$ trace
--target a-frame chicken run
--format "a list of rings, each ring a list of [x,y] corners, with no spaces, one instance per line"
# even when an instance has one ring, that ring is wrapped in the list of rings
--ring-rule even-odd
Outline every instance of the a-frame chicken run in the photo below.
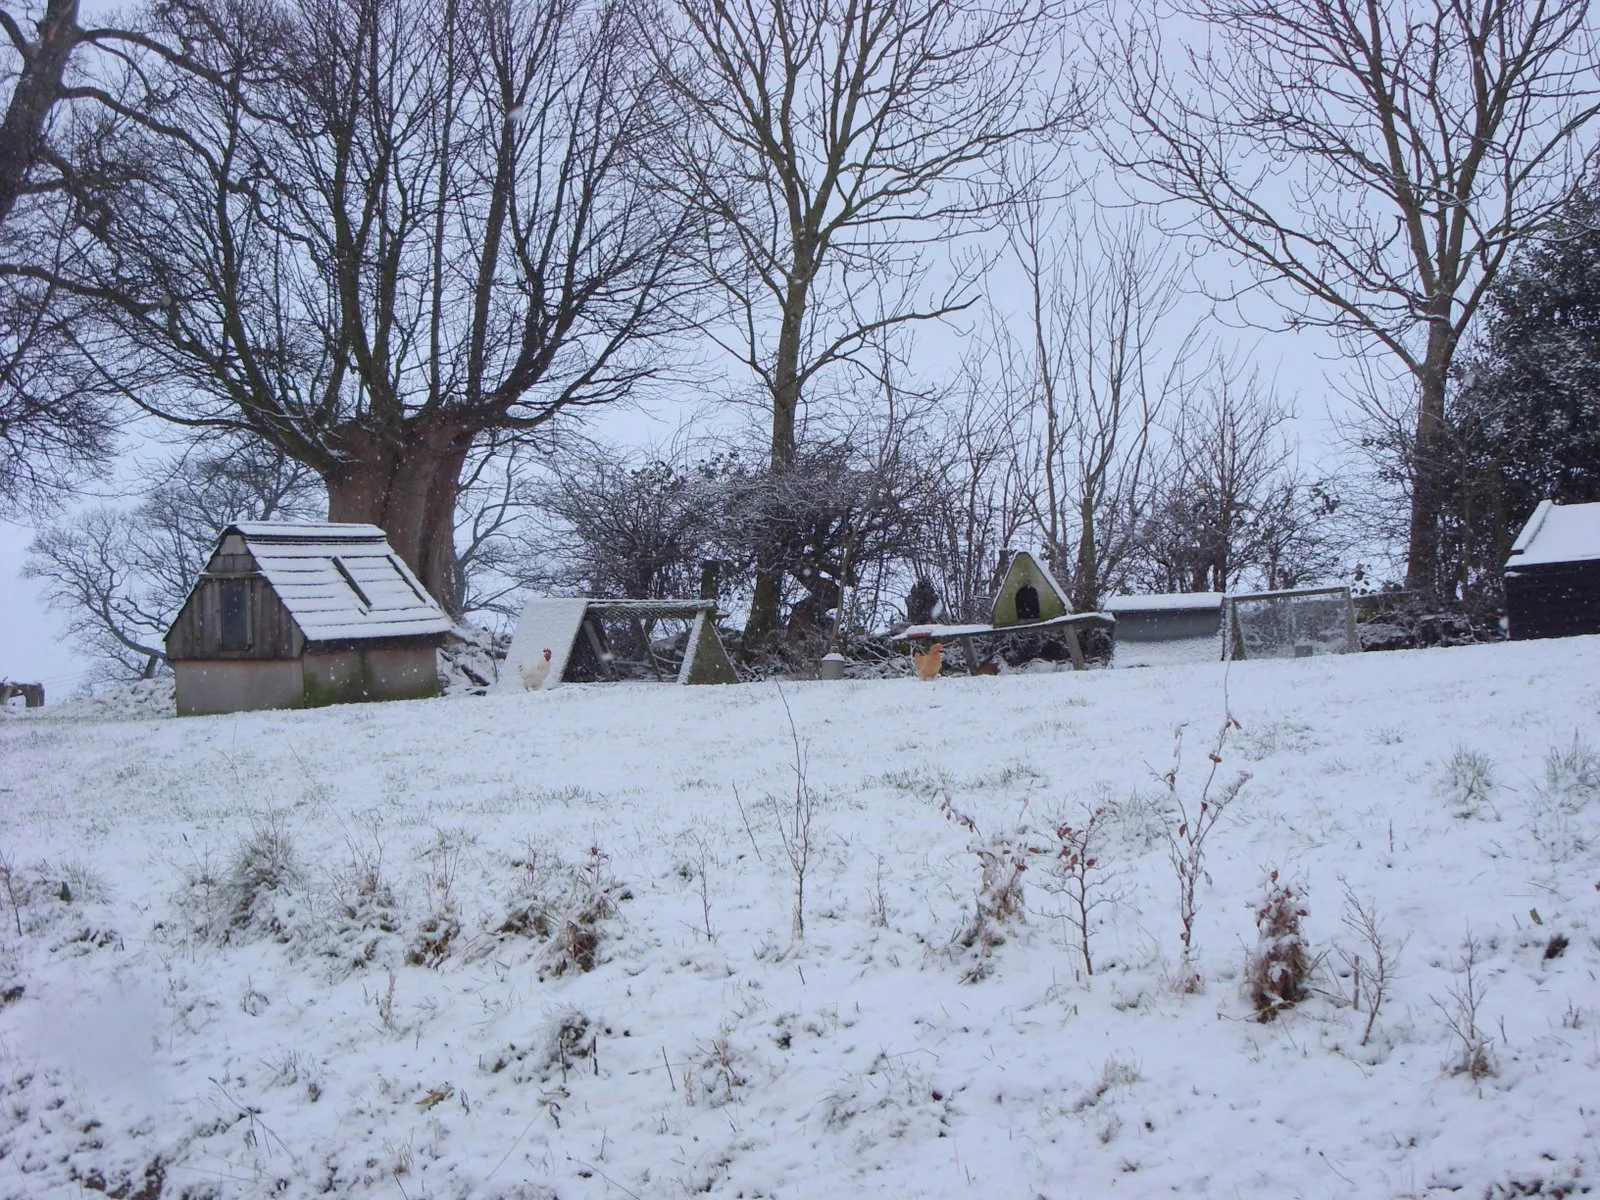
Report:
[[[517,691],[551,687],[558,683],[647,681],[689,684],[735,683],[738,678],[715,629],[716,600],[639,600],[553,597],[531,599],[520,618],[496,691]]]

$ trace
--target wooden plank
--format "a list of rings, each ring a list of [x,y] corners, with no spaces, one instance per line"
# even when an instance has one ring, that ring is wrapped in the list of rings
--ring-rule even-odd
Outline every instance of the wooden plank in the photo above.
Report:
[[[633,628],[641,640],[646,656],[655,678],[659,682],[663,681],[661,670],[650,644],[649,635],[645,628],[643,623],[638,617],[634,617],[631,623]]]

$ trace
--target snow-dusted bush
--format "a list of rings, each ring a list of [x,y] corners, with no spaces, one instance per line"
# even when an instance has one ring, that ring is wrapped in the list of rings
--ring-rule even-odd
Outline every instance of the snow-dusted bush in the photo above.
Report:
[[[499,1052],[482,1060],[482,1067],[488,1074],[497,1075],[507,1071],[513,1083],[541,1082],[550,1083],[558,1073],[564,1083],[570,1071],[581,1062],[587,1061],[594,1065],[595,1047],[599,1028],[586,1013],[576,1008],[564,1008],[551,1013],[542,1029],[525,1043],[509,1043]]]
[[[588,848],[581,864],[574,865],[543,846],[531,842],[510,863],[519,872],[505,916],[492,931],[492,945],[512,939],[527,939],[541,945],[542,971],[555,976],[594,969],[604,934],[603,923],[617,914],[617,902],[632,895],[611,875],[609,854],[595,845]]]
[[[1544,775],[1539,791],[1564,810],[1575,813],[1600,800],[1600,754],[1576,731],[1570,744],[1554,746],[1545,754]]]
[[[284,906],[290,891],[302,883],[304,876],[297,859],[292,839],[275,817],[254,821],[250,834],[243,838],[235,852],[221,890],[226,912],[219,934],[225,942],[238,935],[266,934],[287,942],[289,937],[291,912]]]
[[[1271,1022],[1283,1008],[1292,1006],[1304,998],[1313,961],[1306,948],[1301,923],[1307,915],[1304,885],[1296,886],[1281,880],[1277,870],[1271,870],[1254,913],[1259,942],[1247,961],[1244,977],[1245,993],[1260,1022]]]
[[[610,855],[596,846],[590,846],[578,871],[578,887],[573,904],[562,917],[545,951],[545,970],[556,977],[570,972],[587,973],[595,968],[603,935],[602,923],[615,915],[617,902],[630,894],[619,886],[609,869]]]

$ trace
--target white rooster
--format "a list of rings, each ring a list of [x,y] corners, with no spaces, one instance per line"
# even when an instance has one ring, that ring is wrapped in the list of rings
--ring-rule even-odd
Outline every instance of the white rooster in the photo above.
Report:
[[[551,670],[552,650],[548,647],[543,649],[541,657],[521,664],[519,670],[526,690],[539,690],[545,684]]]

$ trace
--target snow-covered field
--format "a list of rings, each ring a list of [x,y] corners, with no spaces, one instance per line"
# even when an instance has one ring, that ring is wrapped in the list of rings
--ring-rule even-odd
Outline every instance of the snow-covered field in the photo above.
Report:
[[[1600,1184],[1600,638],[1233,666],[1226,699],[1237,719],[1210,794],[1251,773],[1204,843],[1193,961],[1182,962],[1177,879],[1167,851],[1179,798],[1194,818],[1226,701],[1220,664],[995,677],[697,688],[605,684],[524,695],[199,719],[127,719],[106,706],[0,717],[0,1197],[588,1197],[1344,1197],[1569,1195]],[[1312,994],[1273,1023],[1258,1023],[1242,991],[1264,879],[1270,870],[1305,892]],[[1026,827],[1022,917],[966,948],[984,846]],[[1103,806],[1088,976],[1061,885],[1055,829]],[[1355,1009],[1348,959],[1373,950],[1346,922],[1348,895],[1380,922],[1391,978],[1365,1046],[1371,994]],[[795,859],[807,850],[803,937],[794,936]],[[795,833],[798,741],[810,838]],[[1169,791],[1174,725],[1187,720],[1182,764]],[[1475,1028],[1487,1074],[1461,1072]]]

